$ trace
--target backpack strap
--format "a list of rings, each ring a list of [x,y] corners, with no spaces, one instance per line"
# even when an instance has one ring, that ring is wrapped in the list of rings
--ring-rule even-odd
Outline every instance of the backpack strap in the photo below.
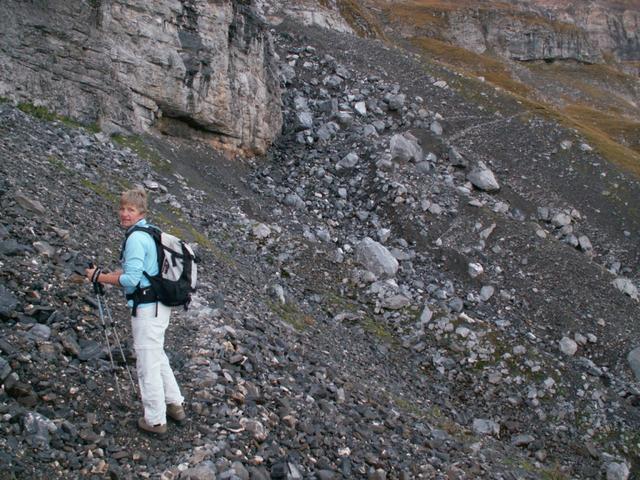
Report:
[[[158,228],[150,226],[141,226],[135,225],[126,232],[122,243],[120,257],[121,261],[124,257],[124,252],[126,245],[126,243],[130,235],[136,231],[142,231],[150,235],[156,244],[156,248],[160,242],[160,236],[161,232]],[[159,264],[161,264],[160,259],[158,257]]]
[[[145,303],[156,303],[156,317],[157,315],[157,305],[158,299],[156,294],[151,287],[141,288],[139,283],[135,290],[130,294],[126,294],[125,296],[127,300],[133,300],[132,315],[137,317],[137,308],[140,304]]]
[[[164,253],[159,246],[161,233],[159,229],[151,226],[147,226],[145,227],[136,225],[126,232],[125,237],[122,243],[120,256],[121,262],[124,258],[124,252],[129,236],[136,231],[142,231],[150,235],[154,241],[156,247],[158,266],[160,271],[164,257]],[[150,286],[143,289],[141,288],[139,283],[131,294],[126,294],[125,299],[133,301],[132,314],[133,316],[137,316],[137,306],[143,303],[151,303],[156,302],[156,317],[157,315],[157,304],[158,300],[156,294]],[[149,276],[147,272],[143,270],[143,274],[148,278]]]

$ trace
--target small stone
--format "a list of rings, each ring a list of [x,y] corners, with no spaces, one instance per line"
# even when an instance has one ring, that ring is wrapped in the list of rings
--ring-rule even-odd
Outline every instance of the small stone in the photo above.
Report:
[[[343,168],[349,169],[353,168],[357,165],[359,161],[359,157],[355,152],[351,152],[342,158],[337,164]]]
[[[440,137],[443,133],[443,128],[441,124],[437,121],[433,121],[430,126],[430,128],[431,132]]]
[[[475,168],[467,175],[467,179],[477,188],[484,191],[490,192],[499,191],[500,186],[491,170],[487,168],[485,164],[479,161],[479,165]]]
[[[432,312],[427,305],[425,305],[421,314],[419,318],[419,322],[423,325],[429,323],[432,318],[433,314]]]
[[[375,470],[371,470],[368,474],[367,476],[368,480],[385,480],[387,479],[387,475],[385,471],[381,469],[377,469]]]
[[[627,357],[627,361],[630,367],[634,373],[637,380],[640,381],[640,347],[636,347],[628,353]]]
[[[492,286],[483,286],[481,289],[480,293],[480,297],[482,301],[486,302],[487,301],[493,296],[495,292],[495,288]]]
[[[477,263],[469,263],[468,267],[468,271],[469,275],[473,278],[476,278],[484,273],[484,269],[481,264]]]
[[[615,287],[623,293],[629,296],[634,300],[638,300],[638,290],[634,283],[630,279],[622,277],[618,277],[612,282]]]
[[[580,150],[584,152],[589,152],[593,151],[593,148],[589,145],[585,143],[581,143],[580,146]]]
[[[355,104],[354,109],[358,114],[362,116],[366,116],[367,115],[367,111],[366,104],[364,101],[360,101]]]
[[[569,356],[573,356],[577,352],[578,346],[576,342],[570,338],[565,336],[561,339],[559,343],[559,347],[562,353]]]
[[[630,472],[628,465],[625,463],[612,462],[607,465],[606,472],[606,480],[626,480],[629,478]]]
[[[588,237],[584,235],[583,235],[579,237],[578,236],[578,241],[579,247],[582,251],[589,252],[593,250],[593,247]]]
[[[33,243],[34,249],[41,255],[51,258],[55,257],[56,249],[46,242],[42,241],[37,241]]]
[[[522,447],[527,446],[535,441],[535,437],[531,435],[527,434],[522,434],[515,437],[514,437],[512,441],[513,445],[520,447]]]
[[[526,347],[525,347],[521,345],[516,345],[518,346],[514,346],[512,352],[513,350],[514,355],[524,355],[526,352]]]
[[[554,215],[551,221],[552,224],[557,227],[563,227],[569,225],[570,225],[572,220],[570,215],[563,213],[556,213],[558,214]]]
[[[29,330],[29,334],[33,335],[33,336],[43,340],[48,340],[51,334],[51,328],[46,325],[42,324],[36,324]]]
[[[36,213],[40,215],[45,215],[46,211],[45,207],[37,200],[32,199],[21,192],[17,192],[15,195],[15,199],[18,204],[25,209]]]
[[[262,223],[260,223],[253,228],[252,231],[253,236],[260,240],[268,238],[271,234],[271,229],[266,225]]]
[[[574,340],[580,345],[586,345],[588,341],[587,339],[588,338],[583,335],[579,333],[575,333],[574,336]]]
[[[0,319],[6,319],[10,318],[15,311],[18,305],[18,299],[12,292],[2,285],[0,285]]]
[[[473,419],[473,430],[475,434],[480,435],[499,435],[500,431],[500,425],[493,420],[483,419]]]

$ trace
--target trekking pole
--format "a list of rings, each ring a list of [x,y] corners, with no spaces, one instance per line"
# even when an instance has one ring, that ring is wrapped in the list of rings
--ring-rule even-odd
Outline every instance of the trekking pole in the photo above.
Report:
[[[96,295],[98,305],[99,315],[103,329],[107,346],[112,370],[115,381],[117,394],[119,399],[120,403],[123,403],[119,382],[115,368],[115,364],[112,353],[109,338],[107,326],[105,320],[102,300],[102,296],[104,292],[104,288],[99,282],[95,281],[93,282],[94,292]]]
[[[134,380],[125,355],[122,346],[117,329],[113,320],[106,296],[103,299],[104,304],[104,308],[106,312],[109,324],[111,325],[113,334],[123,362],[125,366],[127,374],[131,384],[134,397],[137,395],[137,391],[136,384]]]

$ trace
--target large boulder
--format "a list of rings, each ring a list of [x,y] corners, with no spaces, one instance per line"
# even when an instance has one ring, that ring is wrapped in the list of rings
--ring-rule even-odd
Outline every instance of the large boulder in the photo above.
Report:
[[[399,267],[398,262],[385,246],[366,236],[356,247],[356,261],[380,278],[391,278],[395,276]]]
[[[392,160],[404,161],[408,161],[412,160],[417,162],[422,161],[423,151],[415,137],[410,132],[406,132],[403,134],[396,134],[391,137],[390,142],[390,151]]]
[[[479,162],[477,166],[468,174],[467,178],[475,187],[481,190],[491,192],[500,190],[500,186],[494,174],[483,162]]]

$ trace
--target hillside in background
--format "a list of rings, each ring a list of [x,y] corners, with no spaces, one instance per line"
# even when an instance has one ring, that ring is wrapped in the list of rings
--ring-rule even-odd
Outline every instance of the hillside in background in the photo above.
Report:
[[[640,89],[638,80],[640,73],[640,3],[636,1],[514,1],[448,0],[351,2],[338,0],[334,6],[359,34],[386,39],[452,68],[466,77],[488,83],[506,91],[527,104],[532,111],[541,112],[571,128],[579,129],[609,160],[640,175]]]

